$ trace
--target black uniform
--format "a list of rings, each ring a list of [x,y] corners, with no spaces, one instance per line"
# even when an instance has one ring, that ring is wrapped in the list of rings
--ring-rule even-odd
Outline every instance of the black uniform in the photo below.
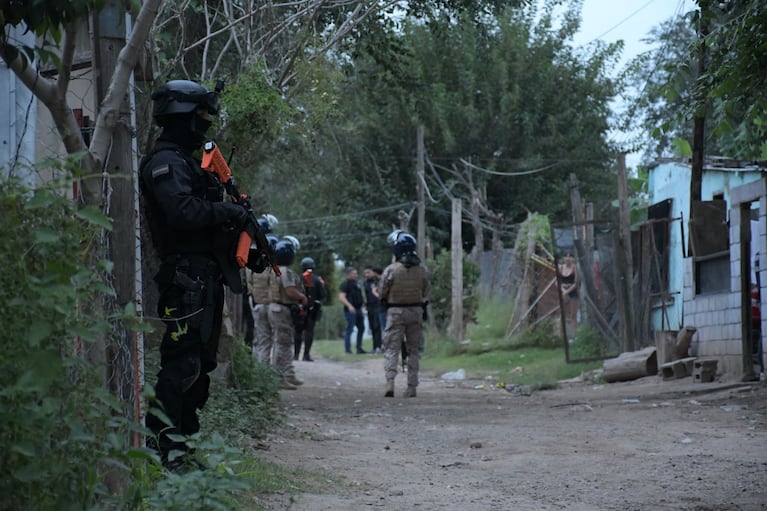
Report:
[[[200,431],[197,410],[202,408],[208,397],[210,379],[208,375],[217,365],[216,355],[222,322],[222,310],[224,301],[223,284],[227,284],[236,292],[241,292],[241,283],[233,252],[238,233],[231,222],[242,220],[244,208],[224,200],[223,187],[212,173],[203,171],[189,149],[161,137],[152,153],[145,159],[140,169],[141,184],[152,236],[162,259],[161,266],[154,279],[159,287],[158,313],[167,327],[160,346],[161,366],[155,389],[157,398],[174,427],[170,428],[150,412],[146,420],[147,426],[158,436],[160,452],[165,463],[170,448],[184,449],[165,436],[170,433],[188,435]]]
[[[311,270],[305,270],[301,277],[303,285],[304,293],[307,297],[308,305],[306,312],[295,325],[294,342],[294,360],[298,360],[301,350],[301,346],[304,346],[303,361],[312,361],[310,351],[313,343],[315,326],[319,320],[322,312],[321,308],[327,294],[324,279],[317,275]]]

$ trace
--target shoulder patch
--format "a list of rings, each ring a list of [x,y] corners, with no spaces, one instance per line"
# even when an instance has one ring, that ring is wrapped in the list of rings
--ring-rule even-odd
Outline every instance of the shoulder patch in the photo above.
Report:
[[[152,178],[155,179],[168,174],[170,173],[170,169],[169,165],[166,164],[158,167],[152,170]]]

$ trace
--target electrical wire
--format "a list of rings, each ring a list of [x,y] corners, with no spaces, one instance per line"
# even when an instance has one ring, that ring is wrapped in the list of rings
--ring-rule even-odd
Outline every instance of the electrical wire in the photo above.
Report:
[[[560,165],[559,161],[543,167],[539,168],[525,171],[511,172],[501,172],[483,168],[473,164],[461,158],[459,161],[465,165],[482,172],[494,175],[511,177],[516,176],[520,176],[533,174],[544,171],[557,166]]]
[[[655,0],[650,0],[634,11],[626,17],[610,28],[604,32],[594,38],[585,45],[593,43],[595,41],[600,39],[606,35],[622,25],[651,4],[655,2]]]
[[[384,212],[403,208],[412,205],[412,202],[408,202],[395,205],[361,211],[357,211],[319,217],[315,217],[299,219],[289,220],[284,221],[280,220],[280,224],[291,225],[316,222],[319,221],[351,217],[355,217],[364,215]]]

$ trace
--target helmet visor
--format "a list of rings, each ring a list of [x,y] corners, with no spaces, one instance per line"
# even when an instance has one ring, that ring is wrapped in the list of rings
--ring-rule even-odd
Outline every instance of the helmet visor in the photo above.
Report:
[[[200,108],[205,108],[210,115],[218,115],[220,108],[220,94],[216,91],[211,91],[190,93],[178,90],[170,90],[166,91],[158,91],[152,94],[152,100],[156,99],[164,94],[174,101],[181,103],[191,103],[199,105]]]

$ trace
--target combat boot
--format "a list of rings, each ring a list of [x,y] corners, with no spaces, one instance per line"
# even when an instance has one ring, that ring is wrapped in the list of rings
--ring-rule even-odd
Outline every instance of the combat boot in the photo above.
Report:
[[[394,397],[394,380],[387,380],[386,388],[385,397]]]
[[[293,375],[292,375],[285,377],[285,381],[289,384],[291,385],[298,386],[303,385],[304,382],[298,379]]]
[[[411,386],[409,385],[406,390],[404,396],[407,397],[416,397],[416,388],[415,386]]]

